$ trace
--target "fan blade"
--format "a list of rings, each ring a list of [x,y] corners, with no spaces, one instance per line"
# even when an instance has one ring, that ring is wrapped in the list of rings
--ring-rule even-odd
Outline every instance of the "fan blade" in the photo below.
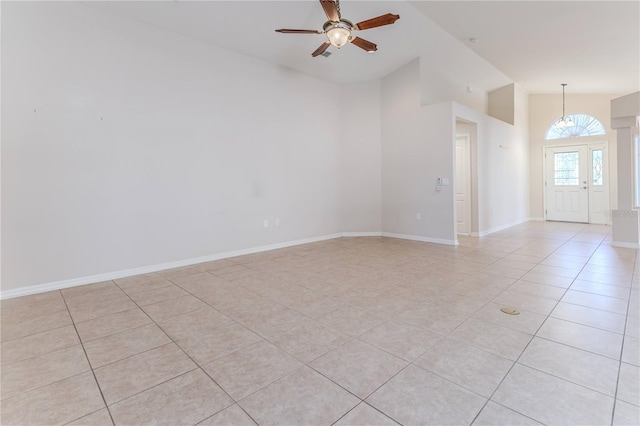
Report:
[[[401,17],[400,16],[389,13],[384,15],[383,15],[367,20],[358,23],[354,25],[354,29],[359,30],[364,30],[377,27],[393,24],[397,20]]]
[[[377,49],[377,45],[367,40],[358,37],[354,37],[351,41],[351,43],[361,48],[369,53],[374,53]]]
[[[283,33],[307,34],[322,34],[322,31],[314,30],[293,29],[277,29],[276,32]]]
[[[319,0],[329,21],[339,22],[341,18],[338,8],[337,0]]]
[[[322,54],[326,51],[330,44],[328,41],[324,43],[319,47],[312,53],[312,57],[314,57],[318,56]]]

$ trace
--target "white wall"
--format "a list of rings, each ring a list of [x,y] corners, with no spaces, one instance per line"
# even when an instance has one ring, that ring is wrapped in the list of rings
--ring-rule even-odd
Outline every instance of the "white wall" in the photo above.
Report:
[[[476,144],[477,150],[472,157],[477,158],[477,228],[476,232],[481,235],[501,229],[525,221],[528,217],[528,191],[529,181],[528,158],[529,147],[528,130],[528,94],[516,85],[514,93],[514,126],[461,105],[454,104],[453,113],[457,118],[476,124],[477,140]]]
[[[528,95],[515,85],[514,108],[514,126],[453,101],[421,107],[421,88],[432,83],[421,81],[425,74],[420,72],[421,60],[415,60],[383,79],[382,86],[382,163],[383,231],[389,234],[408,235],[428,240],[452,243],[456,240],[454,217],[454,165],[456,120],[474,124],[476,134],[472,139],[472,157],[478,160],[473,173],[478,178],[473,185],[476,190],[472,204],[477,205],[474,231],[482,235],[526,220],[528,216]],[[450,178],[450,185],[436,192],[436,180],[438,176]],[[470,129],[468,125],[457,127],[461,130]],[[421,213],[422,219],[416,220],[416,213]]]
[[[435,241],[454,243],[453,186],[445,187],[439,192],[435,192],[435,181],[438,176],[447,177],[452,181],[453,167],[453,126],[450,103],[421,107],[420,60],[415,60],[384,78],[382,82],[382,218],[382,230],[387,233],[413,236]],[[421,220],[416,219],[416,213],[421,213]]]
[[[357,222],[350,217],[365,218],[359,230],[379,229],[380,209],[375,206],[380,188],[379,172],[375,170],[380,154],[379,138],[370,126],[379,104],[379,89],[373,84],[349,88],[332,84],[167,32],[114,17],[71,2],[41,3],[3,3],[2,18],[2,291],[67,280],[334,233]],[[340,94],[346,90],[354,95],[347,107],[359,112],[344,122]],[[361,157],[370,164],[361,176],[342,182]],[[273,227],[273,219],[280,218],[281,226]],[[263,228],[264,219],[269,219],[271,227]]]
[[[341,120],[341,132],[338,142],[339,147],[338,160],[341,172],[340,179],[340,196],[339,200],[340,220],[342,230],[346,232],[380,232],[381,228],[381,104],[381,81],[376,81],[340,86]]]
[[[583,113],[596,117],[605,127],[607,134],[603,136],[593,136],[576,139],[570,138],[547,141],[544,138],[549,126],[562,115],[562,95],[529,95],[530,129],[530,150],[529,154],[530,166],[530,217],[542,219],[544,215],[543,146],[559,146],[583,142],[589,142],[608,141],[609,148],[610,186],[610,209],[616,209],[618,204],[617,189],[617,151],[616,132],[611,128],[610,117],[610,101],[618,95],[597,94],[581,95],[566,95],[566,114]]]

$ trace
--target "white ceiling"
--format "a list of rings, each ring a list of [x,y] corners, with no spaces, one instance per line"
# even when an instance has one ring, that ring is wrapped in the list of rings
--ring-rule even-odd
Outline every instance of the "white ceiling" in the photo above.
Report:
[[[489,91],[515,81],[531,93],[559,93],[561,83],[568,83],[568,93],[628,93],[640,90],[640,3],[633,1],[617,2],[571,1],[567,2],[521,1],[473,2],[433,1],[375,1],[341,0],[341,15],[354,23],[390,12],[400,15],[400,19],[393,25],[357,32],[358,36],[378,44],[378,52],[370,55],[355,46],[348,45],[339,50],[331,46],[332,56],[312,58],[311,54],[324,40],[324,36],[315,34],[281,34],[273,31],[277,28],[320,29],[326,18],[318,0],[280,1],[261,0],[253,1],[236,0],[232,1],[196,1],[88,2],[84,4],[157,27],[338,83],[348,83],[378,79],[419,56],[428,60],[426,65],[450,74],[474,88]],[[467,40],[476,36],[480,41],[474,45]]]
[[[557,93],[561,90],[560,83],[568,83],[567,91],[571,93],[599,93],[624,94],[640,90],[640,2],[636,1],[430,1],[414,2],[416,8],[427,15],[435,22],[503,72],[531,93]],[[479,39],[477,43],[468,42],[473,36]]]

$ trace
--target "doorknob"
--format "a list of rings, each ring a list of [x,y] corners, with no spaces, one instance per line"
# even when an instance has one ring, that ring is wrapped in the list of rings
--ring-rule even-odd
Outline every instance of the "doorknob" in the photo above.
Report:
[[[584,186],[584,187],[581,188],[584,189],[586,190],[587,188],[587,186]]]

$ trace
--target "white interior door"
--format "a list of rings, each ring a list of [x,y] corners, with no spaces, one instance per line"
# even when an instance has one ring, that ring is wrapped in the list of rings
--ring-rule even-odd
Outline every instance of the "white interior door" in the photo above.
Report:
[[[456,174],[455,187],[456,217],[457,233],[469,235],[471,231],[470,216],[470,151],[470,138],[468,134],[456,135]]]
[[[589,193],[589,223],[609,224],[609,182],[608,151],[606,142],[599,144],[589,144],[589,177],[588,181]]]
[[[588,155],[589,151],[587,145],[576,145],[578,146],[555,147],[545,149],[546,220],[589,223],[589,166]]]

